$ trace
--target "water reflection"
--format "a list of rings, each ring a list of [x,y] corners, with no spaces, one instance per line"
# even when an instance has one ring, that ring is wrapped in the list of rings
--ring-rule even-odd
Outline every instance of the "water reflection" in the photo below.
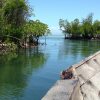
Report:
[[[39,69],[39,68],[43,67],[44,63],[46,62],[47,58],[43,53],[39,52],[38,48],[34,48],[35,50],[31,49],[33,50],[28,49],[18,53],[9,53],[9,54],[4,56],[0,56],[0,100],[19,100],[18,98],[22,97],[24,92],[24,89],[27,85],[28,78],[32,73],[33,72]]]
[[[56,82],[57,79],[59,79],[59,74],[61,71],[61,70],[65,69],[71,65],[78,62],[87,56],[88,56],[93,53],[94,53],[100,49],[100,45],[99,41],[77,41],[65,40],[61,38],[52,38],[54,39],[48,38],[47,41],[47,45],[44,45],[37,47],[24,50],[20,50],[19,52],[15,53],[11,53],[5,56],[0,56],[0,100],[41,100],[41,99],[52,85]]]
[[[95,41],[97,40],[92,41],[94,40],[90,41],[83,41],[69,40],[64,40],[63,44],[61,45],[59,46],[61,46],[59,50],[59,57],[63,56],[64,55],[70,55],[71,57],[71,55],[75,57],[79,57],[78,56],[85,58],[84,57],[90,56],[89,55],[94,53],[100,49],[100,41]]]

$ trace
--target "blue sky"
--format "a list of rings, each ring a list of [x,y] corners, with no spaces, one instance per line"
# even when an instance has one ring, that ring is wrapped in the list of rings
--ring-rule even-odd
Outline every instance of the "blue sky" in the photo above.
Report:
[[[29,0],[30,5],[34,10],[35,17],[31,17],[31,19],[36,20],[34,19],[38,19],[43,22],[49,25],[50,29],[54,31],[57,31],[59,27],[58,23],[60,18],[64,19],[68,19],[66,20],[71,21],[75,19],[75,18],[79,18],[81,21],[81,19],[86,17],[88,14],[92,12],[94,15],[94,20],[96,19],[100,20],[100,0]]]

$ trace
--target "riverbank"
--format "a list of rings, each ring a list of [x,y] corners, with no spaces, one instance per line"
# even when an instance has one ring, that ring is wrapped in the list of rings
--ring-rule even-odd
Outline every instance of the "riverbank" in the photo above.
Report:
[[[76,40],[100,40],[100,37],[86,37],[88,38],[80,37],[65,37],[65,39]]]
[[[0,55],[2,55],[6,54],[10,52],[16,51],[18,49],[23,48],[21,49],[32,48],[38,46],[40,44],[30,43],[32,44],[27,43],[23,43],[25,44],[21,43],[18,45],[12,42],[0,42]]]
[[[56,82],[56,83],[48,92],[42,99],[43,100],[71,100],[98,100],[100,99],[99,95],[100,93],[99,88],[100,80],[98,80],[100,75],[100,51],[96,53],[77,64],[71,66],[73,67],[70,67],[75,69],[75,71],[77,78],[73,80],[74,79],[68,80],[60,80]]]
[[[0,55],[3,55],[16,50],[17,49],[17,45],[13,43],[4,43],[0,42]]]

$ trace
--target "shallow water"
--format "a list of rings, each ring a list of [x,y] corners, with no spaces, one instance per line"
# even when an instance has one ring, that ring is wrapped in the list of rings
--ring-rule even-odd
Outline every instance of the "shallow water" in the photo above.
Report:
[[[11,53],[8,55],[4,56],[0,56],[0,100],[41,100],[41,99],[50,88],[59,78],[59,74],[62,70],[66,69],[73,64],[96,52],[96,51],[100,50],[100,41],[81,41],[69,40],[65,40],[62,38],[54,37],[50,38],[46,38],[48,39],[46,41],[47,45],[40,45],[39,47],[31,48],[33,49],[21,50],[16,53]],[[42,39],[41,38],[41,42],[43,42],[46,40]]]

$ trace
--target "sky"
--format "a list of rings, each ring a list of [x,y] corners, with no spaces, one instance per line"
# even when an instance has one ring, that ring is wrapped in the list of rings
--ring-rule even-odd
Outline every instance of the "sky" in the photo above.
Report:
[[[35,20],[38,19],[43,22],[47,24],[48,24],[48,25],[51,30],[52,31],[57,33],[58,31],[59,33],[59,19],[68,19],[66,20],[71,21],[75,19],[76,18],[80,19],[81,21],[83,17],[84,18],[87,18],[85,17],[89,15],[89,13],[93,13],[94,14],[93,19],[94,17],[94,21],[96,19],[100,20],[100,0],[29,0],[29,3],[31,7],[32,8],[34,9],[33,13],[36,15],[31,17],[31,19]]]

